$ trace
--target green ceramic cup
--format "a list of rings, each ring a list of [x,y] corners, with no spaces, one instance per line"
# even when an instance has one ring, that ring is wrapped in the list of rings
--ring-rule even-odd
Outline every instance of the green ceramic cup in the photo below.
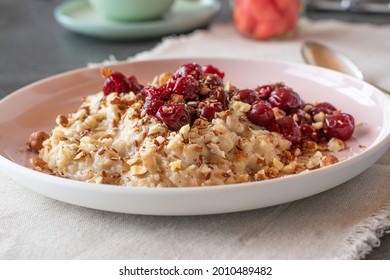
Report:
[[[145,21],[157,19],[164,15],[170,8],[175,0],[89,0],[90,4],[95,11],[106,19],[114,21]]]

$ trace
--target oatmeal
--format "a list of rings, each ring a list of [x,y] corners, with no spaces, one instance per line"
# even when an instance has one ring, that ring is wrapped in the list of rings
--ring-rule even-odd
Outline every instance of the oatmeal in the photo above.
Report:
[[[188,62],[173,74],[163,73],[145,86],[139,84],[134,76],[127,77],[104,67],[101,71],[105,79],[102,91],[84,98],[78,110],[68,115],[59,115],[56,119],[57,126],[49,134],[38,132],[31,136],[30,147],[39,154],[31,160],[33,167],[37,170],[63,177],[82,181],[117,185],[155,187],[177,187],[219,185],[271,179],[325,166],[339,162],[335,153],[345,147],[344,141],[352,135],[354,126],[352,117],[339,111],[329,103],[305,104],[296,92],[282,83],[267,84],[253,89],[237,89],[234,85],[223,81],[224,74],[212,65],[202,66]]]

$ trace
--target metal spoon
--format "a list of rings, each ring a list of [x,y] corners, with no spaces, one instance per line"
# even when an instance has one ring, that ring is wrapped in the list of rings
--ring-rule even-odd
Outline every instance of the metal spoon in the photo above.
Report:
[[[357,78],[361,80],[365,80],[363,74],[359,68],[350,60],[346,56],[327,47],[317,42],[311,41],[305,41],[302,46],[301,53],[306,63],[323,67],[335,70],[349,75]],[[373,85],[385,93],[390,94],[390,92],[376,85]]]

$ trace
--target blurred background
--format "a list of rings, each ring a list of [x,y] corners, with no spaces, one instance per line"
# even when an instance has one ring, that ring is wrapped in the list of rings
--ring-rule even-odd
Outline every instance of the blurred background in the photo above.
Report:
[[[107,41],[77,34],[64,28],[57,23],[53,15],[54,9],[67,1],[61,0],[0,0],[0,98],[21,87],[42,78],[73,69],[86,66],[88,62],[101,62],[111,54],[119,60],[123,60],[141,51],[151,49],[161,41],[161,37],[141,40]],[[369,22],[377,24],[383,24],[390,23],[390,9],[388,0],[304,0],[307,4],[306,15],[310,20],[317,20],[333,18],[344,21],[355,22]],[[231,0],[215,0],[220,2],[221,8],[215,17],[211,20],[210,24],[223,22],[228,23],[232,22]],[[207,28],[206,25],[199,28]]]

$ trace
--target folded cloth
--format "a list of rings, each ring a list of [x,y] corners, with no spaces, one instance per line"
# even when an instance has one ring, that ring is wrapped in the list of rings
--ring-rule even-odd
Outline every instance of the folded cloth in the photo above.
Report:
[[[299,34],[296,38],[288,40],[260,41],[240,36],[235,28],[229,24],[216,25],[210,31],[197,31],[189,36],[169,37],[165,38],[161,44],[152,50],[138,54],[135,59],[171,57],[191,57],[195,56],[244,58],[257,59],[270,59],[303,63],[300,50],[302,42],[306,40],[315,40],[331,47],[345,54],[362,69],[366,80],[385,88],[390,88],[390,80],[388,76],[388,66],[390,62],[390,57],[388,51],[390,47],[390,41],[382,39],[390,35],[390,25],[352,24],[333,20],[311,21],[304,20],[301,24],[301,29]],[[135,58],[130,56],[130,60]]]
[[[362,258],[381,243],[379,239],[390,226],[390,190],[387,185],[390,180],[390,149],[382,158],[362,174],[335,188],[308,198],[276,206],[244,212],[204,216],[166,217],[131,215],[93,210],[60,202],[29,191],[0,172],[0,258],[5,259],[357,259]],[[364,24],[350,24],[333,21],[304,22],[299,36],[293,40],[261,42],[241,37],[230,24],[217,25],[208,30],[194,32],[193,34],[167,38],[153,50],[139,54],[131,59],[208,56],[248,58],[266,58],[302,62],[299,54],[301,42],[305,39],[317,39],[347,54],[367,73],[366,78],[384,87],[390,88],[390,80],[385,78],[387,74],[389,45],[382,39],[390,36],[390,26],[376,26]],[[372,55],[366,50],[376,48]]]

